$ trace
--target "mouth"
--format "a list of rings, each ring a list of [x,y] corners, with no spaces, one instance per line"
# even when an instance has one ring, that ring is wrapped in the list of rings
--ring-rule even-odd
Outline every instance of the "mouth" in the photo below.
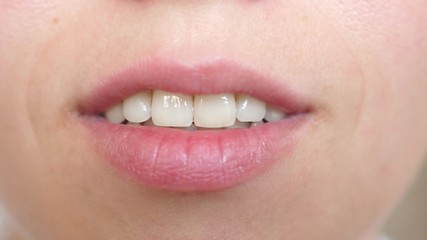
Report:
[[[251,69],[235,63],[222,60],[191,66],[159,59],[150,59],[133,65],[102,81],[81,103],[80,108],[82,123],[88,131],[90,141],[102,158],[122,175],[146,186],[174,191],[197,192],[220,190],[235,186],[264,173],[278,161],[289,158],[309,124],[311,107],[302,96],[288,88],[283,82]]]

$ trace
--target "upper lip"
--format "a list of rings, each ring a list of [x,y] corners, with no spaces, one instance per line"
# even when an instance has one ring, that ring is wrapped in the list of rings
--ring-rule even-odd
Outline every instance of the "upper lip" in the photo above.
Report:
[[[80,111],[86,114],[95,114],[105,112],[107,108],[138,92],[146,90],[161,90],[186,94],[190,95],[203,94],[232,93],[242,93],[250,95],[263,101],[268,104],[276,106],[289,113],[300,113],[309,112],[311,108],[305,97],[290,88],[282,82],[277,80],[265,73],[261,73],[249,67],[245,67],[232,61],[220,60],[200,64],[191,66],[168,60],[158,59],[151,59],[137,62],[137,63],[102,80],[79,105]]]

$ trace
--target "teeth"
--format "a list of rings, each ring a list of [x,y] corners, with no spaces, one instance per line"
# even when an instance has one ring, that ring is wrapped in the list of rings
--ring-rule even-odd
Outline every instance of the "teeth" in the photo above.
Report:
[[[250,96],[246,95],[239,94],[236,99],[237,103],[237,119],[242,122],[256,122],[260,121],[265,117],[266,111],[266,104],[263,102]]]
[[[170,127],[182,129],[190,131],[201,130],[213,130],[255,127],[266,123],[279,121],[287,117],[287,113],[275,107],[269,105],[246,94],[227,94],[197,95],[194,97],[183,94],[167,92],[159,90],[153,91],[145,91],[134,95],[126,99],[121,103],[115,105],[106,111],[104,115],[109,122],[117,124],[123,123],[127,120],[127,125],[140,126],[151,126]]]
[[[212,128],[219,128],[232,126],[235,122],[236,118],[236,107],[235,98],[233,94],[219,94],[217,95],[196,95],[194,101],[194,122],[197,127]]]
[[[153,94],[152,101],[152,120],[156,126],[169,127],[188,127],[192,124],[193,120],[193,101],[192,97],[187,95],[174,93],[165,92],[165,91],[156,90]]]
[[[234,125],[227,127],[227,129],[234,129],[245,128],[249,128],[251,124],[252,123],[246,122],[241,122],[237,120],[236,121],[234,124]]]
[[[286,118],[286,113],[282,111],[277,108],[271,106],[267,106],[267,112],[266,110],[265,120],[267,120],[269,122],[276,122],[281,120],[285,118]]]
[[[262,121],[258,121],[260,122],[252,122],[250,125],[250,127],[254,127],[264,124],[264,122]]]
[[[114,123],[116,124],[124,122],[126,120],[123,114],[123,108],[122,103],[120,103],[115,105],[106,111],[105,115],[107,120],[112,123]]]
[[[151,118],[151,92],[147,91],[135,95],[128,98],[123,102],[123,113],[125,117],[129,122],[136,123],[141,123],[146,121]]]

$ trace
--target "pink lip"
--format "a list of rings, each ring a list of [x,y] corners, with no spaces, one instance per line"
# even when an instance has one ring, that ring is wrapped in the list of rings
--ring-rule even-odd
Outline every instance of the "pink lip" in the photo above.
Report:
[[[102,82],[81,105],[81,110],[84,114],[83,123],[89,131],[91,140],[104,158],[122,173],[141,183],[153,187],[177,191],[209,191],[222,189],[234,186],[264,172],[280,159],[286,159],[297,145],[299,139],[309,120],[310,106],[298,95],[265,75],[231,62],[218,61],[196,66],[187,66],[174,62],[152,59],[137,64],[118,73]],[[116,103],[135,93],[147,89],[158,89],[189,94],[234,93],[246,93],[291,112],[291,116],[279,122],[266,124],[254,128],[244,129],[195,131],[193,132],[176,129],[111,124],[96,115]]]

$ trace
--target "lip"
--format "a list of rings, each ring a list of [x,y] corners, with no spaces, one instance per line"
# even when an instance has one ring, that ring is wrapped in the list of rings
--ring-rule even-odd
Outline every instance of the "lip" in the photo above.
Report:
[[[291,90],[282,83],[264,74],[230,61],[219,60],[191,66],[172,61],[155,58],[139,62],[111,76],[101,80],[99,85],[85,98],[81,101],[80,109],[82,122],[89,134],[89,140],[103,159],[125,176],[147,186],[175,191],[193,192],[221,190],[235,186],[267,171],[276,161],[289,159],[292,152],[297,146],[309,124],[311,107],[301,95]],[[246,129],[187,131],[178,129],[112,124],[97,115],[104,112],[107,108],[133,94],[148,89],[156,89],[187,94],[245,93],[290,112],[290,116],[281,121]]]

